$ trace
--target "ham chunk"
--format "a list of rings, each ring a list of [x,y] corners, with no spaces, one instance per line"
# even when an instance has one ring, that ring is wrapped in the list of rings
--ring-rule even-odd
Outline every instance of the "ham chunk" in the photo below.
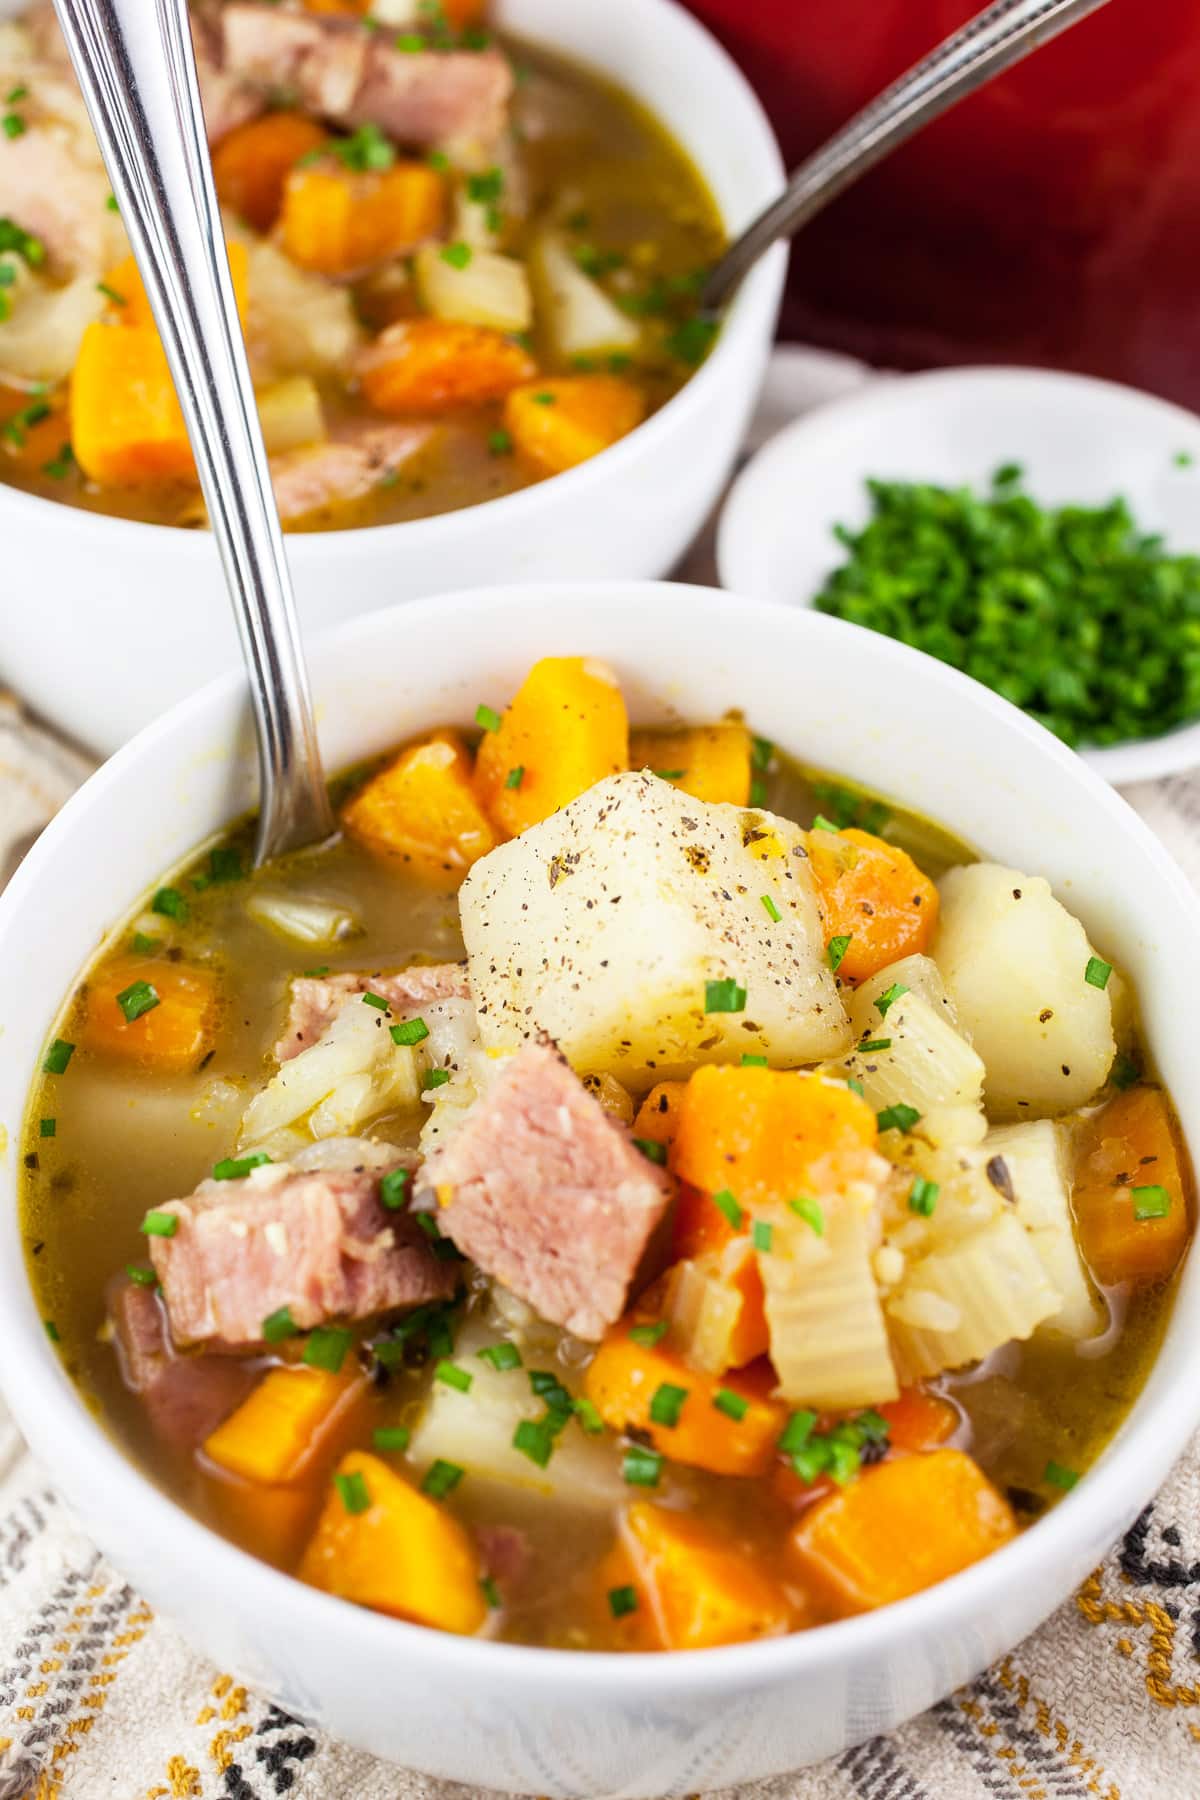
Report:
[[[292,981],[289,1012],[284,1032],[275,1047],[276,1061],[283,1063],[316,1043],[348,1001],[368,991],[380,994],[400,1018],[441,1000],[470,998],[465,964],[415,965],[390,975],[376,972],[345,972],[325,977],[300,976]]]
[[[546,1318],[585,1339],[596,1339],[623,1313],[630,1284],[673,1193],[670,1178],[639,1151],[626,1131],[609,1117],[551,1045],[546,1040],[523,1047],[472,1108],[460,1128],[425,1166],[421,1182],[437,1195],[439,1226],[462,1252]]]
[[[434,428],[424,424],[360,426],[342,437],[280,453],[271,459],[272,484],[281,518],[286,522],[341,504],[363,498],[396,473],[428,442]]]
[[[177,1355],[170,1339],[166,1316],[158,1297],[151,1289],[123,1277],[110,1288],[108,1301],[122,1375],[127,1386],[143,1399],[155,1434],[172,1449],[185,1452],[195,1448],[241,1403],[257,1380],[256,1371],[230,1358],[208,1353]]]
[[[173,1339],[182,1345],[218,1339],[238,1346],[262,1343],[264,1321],[286,1306],[297,1329],[305,1330],[333,1318],[355,1319],[451,1298],[458,1282],[454,1265],[437,1258],[416,1219],[406,1212],[385,1210],[380,1199],[380,1166],[299,1170],[285,1164],[266,1164],[239,1180],[204,1183],[192,1196],[157,1209],[179,1219],[174,1235],[149,1237],[150,1255],[162,1286]],[[408,1160],[396,1153],[387,1160],[393,1168]]]
[[[287,11],[271,4],[230,4],[221,13],[222,67],[228,78],[265,94],[284,90],[294,95],[300,108],[351,129],[371,122],[402,143],[421,146],[452,140],[491,142],[502,130],[512,89],[512,74],[506,59],[497,49],[401,52],[386,33],[373,33],[352,19]]]

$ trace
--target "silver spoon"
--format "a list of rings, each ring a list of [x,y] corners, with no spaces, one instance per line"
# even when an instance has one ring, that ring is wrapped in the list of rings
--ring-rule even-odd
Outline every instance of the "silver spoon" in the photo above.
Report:
[[[749,269],[772,243],[789,237],[892,150],[960,100],[1103,5],[1108,0],[996,0],[897,79],[794,171],[783,193],[744,230],[710,272],[701,296],[704,310],[716,310],[726,302]]]
[[[246,663],[257,730],[260,785],[255,861],[322,840],[335,829],[321,764],[288,566],[234,297],[207,145],[185,0],[55,0],[56,10],[171,367],[233,604]]]

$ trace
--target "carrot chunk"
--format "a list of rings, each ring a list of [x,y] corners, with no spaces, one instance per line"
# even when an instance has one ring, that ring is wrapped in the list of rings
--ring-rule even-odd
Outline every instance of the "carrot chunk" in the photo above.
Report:
[[[670,1162],[680,1179],[708,1195],[730,1191],[742,1208],[802,1197],[814,1189],[826,1193],[866,1174],[876,1135],[875,1115],[860,1097],[845,1087],[802,1072],[708,1064],[690,1078],[679,1111],[679,1121]]]
[[[337,1374],[311,1366],[271,1368],[247,1398],[204,1442],[204,1453],[215,1463],[246,1480],[266,1484],[285,1484],[293,1479],[311,1455],[320,1436],[329,1428],[334,1416],[362,1386],[362,1378],[351,1372]]]
[[[293,111],[271,111],[228,132],[215,147],[212,162],[219,199],[259,232],[269,232],[281,212],[286,180],[300,159],[328,143],[326,130],[306,115]]]
[[[298,266],[325,275],[350,275],[408,252],[441,231],[445,212],[445,186],[439,174],[424,162],[399,162],[384,170],[357,172],[329,160],[317,166],[292,167],[284,179],[280,227],[284,251]]]
[[[585,1391],[608,1425],[617,1432],[632,1428],[647,1435],[654,1447],[673,1460],[728,1475],[758,1475],[770,1468],[778,1437],[787,1418],[787,1408],[770,1397],[775,1376],[765,1361],[727,1377],[710,1376],[691,1366],[664,1341],[648,1344],[631,1335],[647,1326],[644,1317],[625,1318],[610,1331],[593,1358],[585,1377]],[[670,1395],[656,1399],[662,1389],[684,1389],[686,1396],[676,1408]],[[726,1391],[733,1401],[718,1406],[718,1395]]]
[[[361,357],[361,377],[364,396],[375,410],[391,415],[437,412],[496,401],[535,372],[535,362],[520,345],[489,327],[427,318],[401,320],[388,327]]]
[[[959,1423],[959,1413],[950,1401],[919,1386],[902,1389],[898,1399],[880,1404],[878,1410],[888,1423],[890,1445],[895,1451],[920,1452],[933,1450],[953,1434]]]
[[[926,949],[937,922],[938,896],[935,886],[904,851],[856,827],[837,832],[818,829],[807,834],[810,862],[827,942],[838,936],[850,939],[838,970],[845,981],[860,982],[895,960]]]
[[[1117,1096],[1084,1123],[1078,1136],[1072,1203],[1081,1249],[1098,1282],[1163,1280],[1174,1271],[1187,1245],[1191,1228],[1188,1194],[1180,1143],[1165,1095],[1158,1089],[1140,1084]]]
[[[748,805],[751,787],[751,736],[745,725],[733,721],[674,731],[634,731],[630,741],[630,767],[650,769],[702,802]]]
[[[219,1003],[215,975],[206,968],[151,958],[122,955],[107,962],[87,980],[83,1042],[91,1050],[165,1072],[183,1072],[194,1068],[213,1046],[219,1017]]]
[[[211,1476],[205,1485],[205,1499],[219,1527],[253,1554],[281,1568],[292,1569],[309,1537],[320,1502],[311,1482],[270,1486]]]
[[[635,428],[645,416],[645,400],[638,387],[617,377],[594,375],[545,380],[514,388],[505,402],[504,421],[517,450],[544,475],[564,472],[606,449]]]
[[[1014,1537],[1018,1529],[1010,1506],[970,1457],[956,1449],[938,1449],[927,1455],[903,1456],[880,1464],[811,1507],[793,1528],[789,1541],[790,1558],[801,1576],[837,1617],[869,1610],[922,1591],[977,1561]]]
[[[194,460],[163,348],[154,325],[115,327],[96,320],[85,329],[70,383],[70,435],[75,458],[85,475],[103,485],[132,485],[194,478]]]
[[[640,1603],[639,1610],[649,1616],[660,1647],[669,1650],[700,1649],[782,1634],[792,1627],[796,1619],[787,1595],[761,1558],[699,1520],[644,1501],[627,1509],[621,1525],[621,1541],[628,1555]]]
[[[372,1609],[463,1635],[476,1631],[486,1616],[479,1557],[467,1531],[445,1510],[392,1471],[382,1460],[366,1452],[352,1451],[341,1460],[315,1532],[306,1549],[299,1570],[300,1577],[316,1587]]]
[[[344,828],[373,850],[403,860],[425,878],[440,885],[456,885],[477,859],[495,847],[497,838],[473,791],[469,756],[459,734],[442,730],[407,748],[362,787],[342,810]]]
[[[109,301],[109,322],[126,326],[154,328],[154,320],[146,290],[134,257],[130,254],[107,272],[104,283]],[[226,245],[235,298],[240,319],[245,322],[248,303],[248,254],[244,244],[233,240]]]
[[[548,657],[535,663],[495,730],[485,731],[476,756],[476,787],[483,805],[502,833],[513,836],[562,807],[602,779],[628,767],[628,724],[624,702],[614,674],[604,664],[582,657]]]

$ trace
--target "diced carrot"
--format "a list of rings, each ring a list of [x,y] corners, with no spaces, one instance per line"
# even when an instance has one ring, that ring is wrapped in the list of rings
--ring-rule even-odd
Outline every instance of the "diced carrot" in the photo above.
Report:
[[[285,174],[280,222],[282,245],[289,258],[302,268],[328,275],[350,275],[405,254],[440,232],[445,217],[446,189],[441,176],[425,162],[397,162],[387,169],[358,172],[328,160],[316,166],[294,167]]]
[[[845,1087],[802,1072],[773,1070],[755,1066],[706,1065],[690,1078],[680,1107],[678,1128],[671,1152],[671,1166],[683,1181],[711,1195],[728,1189],[743,1208],[837,1190],[866,1173],[876,1136],[875,1116],[864,1100]]]
[[[635,1117],[632,1134],[637,1138],[666,1145],[673,1139],[685,1084],[680,1081],[666,1081],[653,1087],[642,1102]]]
[[[533,376],[536,366],[526,350],[513,340],[488,327],[427,318],[398,321],[383,331],[361,358],[361,378],[364,397],[375,410],[391,415],[421,414],[483,404],[503,398],[510,389]]]
[[[486,1616],[478,1554],[466,1530],[450,1513],[405,1481],[376,1456],[354,1450],[342,1458],[319,1521],[300,1564],[299,1577],[321,1589],[375,1610],[465,1635],[477,1630]]]
[[[634,731],[630,741],[630,767],[649,768],[694,797],[706,802],[747,806],[751,789],[751,736],[746,727],[734,720],[711,725],[671,731]]]
[[[666,1273],[663,1286],[663,1311],[672,1322],[672,1342],[689,1363],[714,1375],[745,1366],[767,1353],[769,1342],[763,1285],[757,1256],[748,1236],[742,1234],[722,1250],[675,1263]]]
[[[905,851],[855,827],[840,831],[812,830],[808,835],[808,847],[826,941],[843,936],[850,940],[839,967],[841,977],[859,983],[891,962],[926,949],[937,923],[938,899],[937,889]]]
[[[261,233],[269,232],[280,214],[287,177],[300,159],[327,144],[329,134],[314,120],[300,112],[280,110],[269,112],[229,131],[214,149],[212,160],[217,192],[222,202]]]
[[[135,260],[131,253],[108,272],[103,284],[108,293],[109,303],[108,322],[126,326],[155,328],[148,296]],[[245,245],[237,241],[230,241],[226,245],[238,314],[244,325],[248,304],[248,255]]]
[[[370,7],[370,0],[302,0],[303,10],[318,15],[360,18],[368,14]]]
[[[584,657],[548,657],[536,662],[503,715],[499,728],[485,732],[476,756],[476,789],[487,811],[501,831],[513,837],[570,802],[602,779],[628,767],[628,724],[624,701],[615,676],[606,665]]]
[[[214,1045],[220,1010],[216,978],[209,968],[153,958],[122,955],[105,962],[87,981],[82,1040],[87,1049],[165,1072],[183,1072],[194,1068]]]
[[[692,1259],[719,1252],[736,1236],[749,1230],[749,1221],[745,1216],[736,1228],[727,1214],[717,1207],[708,1192],[680,1180],[672,1222],[672,1254],[675,1259]]]
[[[949,1400],[920,1386],[904,1388],[896,1400],[880,1404],[877,1409],[889,1425],[889,1443],[892,1449],[914,1453],[930,1451],[942,1444],[957,1430],[960,1420],[958,1411]]]
[[[372,849],[406,862],[421,876],[439,885],[456,885],[475,861],[496,846],[497,837],[473,790],[469,755],[458,733],[442,730],[408,747],[371,779],[351,799],[341,813],[345,829]]]
[[[694,1650],[782,1634],[795,1624],[794,1612],[785,1591],[766,1566],[764,1559],[700,1520],[646,1501],[627,1508],[621,1526],[622,1542],[628,1554],[642,1610],[648,1614],[662,1649]]]
[[[712,1377],[692,1367],[664,1341],[653,1344],[639,1343],[630,1333],[647,1322],[639,1313],[614,1325],[596,1353],[585,1374],[585,1390],[607,1424],[617,1432],[632,1428],[647,1435],[656,1448],[673,1460],[728,1475],[759,1475],[769,1470],[778,1437],[787,1418],[787,1407],[770,1397],[775,1376],[764,1361],[730,1376]],[[674,1425],[661,1424],[651,1415],[655,1396],[663,1386],[687,1390]],[[722,1387],[747,1405],[739,1419],[714,1404]]]
[[[986,1556],[1016,1535],[1017,1523],[1007,1502],[966,1452],[942,1448],[925,1455],[902,1456],[879,1464],[806,1511],[793,1529],[788,1544],[794,1566],[816,1594],[839,1616],[866,1611],[922,1591]]]
[[[479,24],[487,15],[487,0],[442,0],[442,11],[447,21],[454,30],[460,31],[467,27]]]
[[[332,1426],[336,1412],[349,1406],[362,1389],[362,1379],[355,1370],[336,1374],[312,1366],[277,1367],[268,1371],[245,1400],[204,1442],[204,1452],[214,1463],[250,1482],[280,1484],[291,1482],[311,1456],[321,1436]]]
[[[1081,1249],[1096,1279],[1102,1283],[1161,1280],[1172,1274],[1186,1247],[1192,1228],[1184,1152],[1165,1096],[1160,1089],[1140,1084],[1118,1095],[1083,1123],[1077,1141],[1072,1203]]]
[[[38,471],[60,458],[70,436],[64,391],[42,395],[15,388],[0,387],[0,469],[8,462],[28,472]]]
[[[281,1568],[293,1567],[312,1529],[320,1498],[309,1481],[295,1485],[266,1486],[214,1477],[208,1479],[204,1491],[216,1523],[246,1549]]]
[[[70,382],[70,436],[75,457],[85,476],[103,485],[134,485],[195,478],[192,453],[162,344],[153,325],[116,327],[97,320],[85,328]]]
[[[610,375],[581,376],[549,379],[514,388],[505,401],[504,422],[518,451],[544,475],[559,473],[576,466],[620,440],[641,422],[646,412],[645,398],[634,384]]]

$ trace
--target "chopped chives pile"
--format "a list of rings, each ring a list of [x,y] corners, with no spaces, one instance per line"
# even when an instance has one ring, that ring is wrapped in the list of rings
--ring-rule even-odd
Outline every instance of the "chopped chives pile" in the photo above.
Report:
[[[995,471],[988,493],[916,483],[867,481],[873,516],[858,533],[840,525],[834,533],[850,554],[815,599],[817,609],[905,642],[976,678],[1029,712],[1068,744],[1109,744],[1160,735],[1200,714],[1200,556],[1168,553],[1160,537],[1142,531],[1121,497],[1099,506],[1042,507],[1022,488],[1023,470],[1011,464]]]

